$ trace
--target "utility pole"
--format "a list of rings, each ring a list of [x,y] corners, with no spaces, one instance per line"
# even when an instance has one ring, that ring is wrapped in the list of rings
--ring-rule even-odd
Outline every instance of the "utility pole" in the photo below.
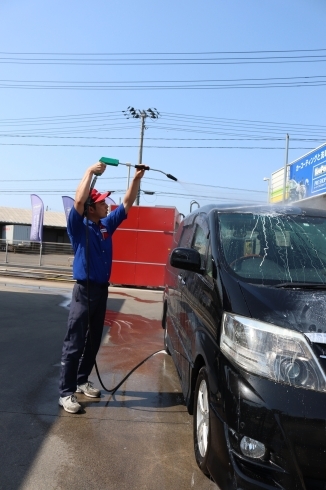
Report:
[[[126,111],[122,111],[128,120],[130,117],[137,118],[141,118],[140,141],[138,161],[138,165],[142,164],[143,143],[144,135],[144,131],[146,128],[145,123],[145,119],[148,117],[152,119],[158,119],[159,115],[160,115],[156,108],[152,109],[142,110],[134,109],[133,107],[129,106]],[[139,188],[136,200],[136,205],[139,205],[140,201],[140,193],[141,189]]]
[[[145,127],[145,123],[146,113],[143,111],[140,112],[141,121],[140,140],[139,152],[138,161],[138,165],[141,165],[142,163],[143,142],[144,132]],[[139,187],[136,200],[136,205],[138,205],[139,207],[140,201],[140,184]]]
[[[286,189],[287,177],[288,159],[289,140],[289,134],[286,134],[286,148],[285,157],[284,170],[283,189],[283,204],[285,204],[286,196]]]

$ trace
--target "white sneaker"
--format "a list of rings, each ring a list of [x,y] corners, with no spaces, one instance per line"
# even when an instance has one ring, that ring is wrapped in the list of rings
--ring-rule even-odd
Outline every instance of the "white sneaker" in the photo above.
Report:
[[[76,392],[79,393],[84,393],[86,396],[96,398],[101,396],[101,391],[93,386],[93,383],[88,381],[88,382],[85,383],[81,385],[77,385],[77,389]]]
[[[79,404],[75,395],[73,395],[75,394],[64,397],[60,397],[59,400],[59,405],[63,407],[65,411],[69,412],[70,413],[76,413],[82,408],[80,404]]]

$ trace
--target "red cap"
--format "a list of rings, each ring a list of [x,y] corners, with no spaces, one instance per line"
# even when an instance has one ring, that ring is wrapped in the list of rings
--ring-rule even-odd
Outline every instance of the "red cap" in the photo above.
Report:
[[[96,189],[92,189],[92,190],[90,193],[91,202],[94,203],[100,202],[105,200],[105,198],[109,196],[111,193],[112,192],[108,191],[102,194],[97,191]]]

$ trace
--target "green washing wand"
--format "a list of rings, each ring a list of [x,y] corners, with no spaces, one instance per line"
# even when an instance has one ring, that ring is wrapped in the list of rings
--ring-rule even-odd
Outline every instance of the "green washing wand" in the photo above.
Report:
[[[103,157],[98,161],[107,165],[116,166],[121,165],[128,166],[132,166],[129,164],[119,162],[119,160],[105,157]],[[177,181],[177,178],[170,174],[168,174],[160,170],[151,168],[149,166],[141,165],[131,165],[135,168],[138,169],[142,169],[156,171],[164,174],[165,175],[170,179]]]

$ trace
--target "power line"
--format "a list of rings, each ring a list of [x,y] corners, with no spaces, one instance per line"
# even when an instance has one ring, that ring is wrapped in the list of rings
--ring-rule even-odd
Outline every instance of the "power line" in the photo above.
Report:
[[[307,140],[308,135],[314,139],[325,139],[326,128],[321,127],[323,132],[308,128],[291,128],[291,124],[287,127],[277,127],[252,124],[250,125],[246,124],[243,126],[239,124],[230,122],[198,122],[194,123],[186,121],[180,124],[175,122],[173,124],[161,123],[157,123],[155,126],[149,125],[150,129],[161,129],[179,132],[186,132],[224,136],[234,137],[238,140],[244,139],[267,140],[272,140],[283,139],[279,137],[287,129],[291,131],[292,139],[296,136],[301,136],[300,139]],[[78,138],[93,138],[90,136],[82,137],[80,133],[104,132],[108,132],[130,129],[134,129],[134,125],[130,125],[119,126],[109,123],[104,123],[99,125],[62,126],[58,128],[47,128],[43,127],[39,129],[34,128],[28,129],[19,129],[20,133],[17,133],[17,129],[11,130],[7,130],[6,133],[2,133],[2,137],[45,137]],[[123,138],[108,136],[94,136],[93,139],[123,139]],[[80,136],[70,136],[77,133]],[[129,136],[125,139],[132,139]]]
[[[24,118],[22,118],[0,119],[0,123],[3,122],[10,122],[25,121],[29,122],[38,121],[43,121],[56,119],[77,118],[82,118],[86,116],[86,118],[90,118],[94,116],[99,117],[97,116],[106,117],[111,117],[112,114],[119,114],[121,115],[121,119],[123,119],[122,115],[122,111],[115,111],[111,112],[88,113],[86,113],[56,116],[44,116]]]
[[[168,198],[169,197],[175,199],[176,195],[180,199],[184,199],[188,200],[192,198],[199,198],[210,202],[214,201],[216,202],[220,201],[235,202],[246,202],[259,203],[263,201],[259,200],[250,199],[243,197],[243,198],[228,196],[213,196],[209,197],[206,195],[188,193],[190,194],[181,193],[155,192],[154,196],[155,195]],[[36,192],[44,194],[47,196],[55,196],[63,194],[73,194],[76,190],[64,190],[60,191],[46,190],[37,190],[33,189],[33,191],[9,190],[11,191],[4,190],[0,190],[0,192],[6,194],[15,192],[19,192],[21,194],[29,194],[32,192]],[[125,189],[120,189],[118,190],[112,190],[110,191],[118,194],[125,192]]]
[[[273,53],[282,53],[305,52],[315,52],[326,51],[326,48],[316,48],[312,49],[302,49],[280,50],[260,50],[238,51],[208,51],[186,52],[115,52],[90,53],[65,52],[0,52],[0,54],[5,55],[56,55],[69,56],[73,55],[78,56],[109,56],[122,55],[120,56],[129,55],[180,55],[221,54],[232,54]]]
[[[80,130],[81,129],[88,129],[90,126],[89,125],[85,126],[86,125],[72,126],[62,126],[59,128],[44,128],[44,125],[41,123],[36,123],[38,124],[34,124],[34,126],[42,126],[41,130],[44,134],[46,131],[58,131],[76,129]],[[116,124],[118,123],[114,123],[94,124],[90,127],[96,130],[106,128],[110,129],[112,132],[112,129],[123,127],[124,128],[134,128],[134,125],[130,122],[129,121],[128,126],[125,124],[122,126]],[[38,128],[37,131],[41,131]],[[30,129],[27,131],[31,131]],[[17,131],[17,129],[14,130]]]
[[[320,142],[326,140],[326,126],[291,123],[281,123],[241,119],[221,118],[163,112],[161,122],[147,125],[149,129],[188,133],[211,135],[211,137],[158,137],[147,136],[146,140],[153,141],[201,141],[205,142],[212,141],[282,141],[284,131],[291,131],[291,141]],[[0,121],[0,127],[10,126],[14,129],[7,129],[0,134],[1,138],[26,138],[91,140],[120,141],[118,140],[131,141],[137,138],[131,136],[121,137],[112,135],[113,131],[121,131],[135,128],[136,121],[132,120],[126,125],[110,121],[112,114],[120,113],[123,120],[122,111],[114,111],[110,113],[105,112],[101,113],[80,114],[61,116],[53,116],[4,120]],[[106,135],[100,135],[97,133],[108,133],[112,134]],[[74,120],[67,122],[69,118],[78,118]],[[90,146],[78,144],[72,146]],[[123,147],[134,147],[129,145],[123,145]],[[160,146],[151,145],[151,147],[162,147]],[[68,146],[59,144],[54,146]],[[90,134],[96,132],[96,136]],[[42,146],[35,143],[34,146]],[[110,145],[118,147],[122,145]]]
[[[146,145],[146,148],[169,149],[231,149],[242,149],[251,150],[255,149],[260,150],[284,150],[284,147],[274,147],[242,146],[168,146],[150,145]],[[19,146],[42,147],[80,147],[103,148],[138,148],[140,145],[102,145],[70,144],[45,144],[23,143],[0,143],[0,146]],[[294,150],[298,149],[303,150],[310,150],[314,148],[308,147],[293,147],[290,149]]]
[[[36,192],[49,195],[71,194],[75,193],[75,189],[60,189],[56,190],[52,189],[34,189],[0,189],[0,193],[10,193],[29,194],[33,192]],[[190,192],[186,193],[158,191],[153,191],[155,195],[160,196],[167,196],[172,197],[177,196],[181,198],[183,197],[187,198],[192,197],[208,199],[209,200],[216,199],[216,196],[207,196],[207,194],[199,194],[195,192]],[[220,199],[230,199],[240,201],[244,199],[234,198],[229,193],[227,198],[222,195],[219,196]],[[124,193],[126,189],[111,189],[111,193]],[[252,193],[252,191],[248,189],[243,191]],[[266,193],[263,192],[261,193],[266,194]]]
[[[26,80],[4,79],[0,79],[1,83],[9,82],[14,83],[46,83],[69,84],[83,84],[98,85],[105,84],[109,85],[118,84],[123,84],[127,85],[145,83],[201,83],[228,82],[232,82],[273,81],[301,80],[312,79],[325,79],[326,75],[313,75],[307,76],[276,77],[243,78],[225,79],[216,79],[172,80],[138,80],[130,81],[132,80],[124,81],[85,81],[75,80],[71,81],[53,80]],[[115,111],[116,113],[121,111]],[[99,112],[94,114],[100,114]]]
[[[123,54],[116,54],[98,55],[102,58],[79,58],[83,55],[71,55],[78,57],[66,58],[66,54],[59,55],[49,54],[42,54],[32,55],[27,53],[22,55],[12,54],[4,54],[0,59],[0,63],[9,64],[39,64],[67,65],[71,66],[76,65],[90,65],[94,66],[101,65],[121,66],[132,65],[145,65],[149,66],[158,65],[200,65],[259,64],[291,63],[324,62],[326,59],[322,49],[314,52],[319,54],[289,54],[290,52],[283,51],[281,55],[270,55],[277,52],[269,52],[267,57],[267,52],[246,52],[238,53],[241,56],[233,56],[237,53],[223,53],[213,52],[209,54],[200,53],[196,54],[187,53],[183,54],[184,58],[178,58],[179,54],[173,53],[169,55],[157,54],[155,58],[149,58],[150,54],[129,55]],[[307,51],[296,51],[296,53],[307,53]],[[36,58],[30,58],[25,56],[39,56]],[[61,56],[61,58],[55,58],[52,56]],[[131,59],[124,56],[133,56]],[[168,59],[161,56],[170,56]],[[195,58],[189,58],[189,56],[195,56]],[[110,56],[104,59],[103,56]],[[140,58],[135,58],[135,56],[140,56]],[[210,56],[206,58],[202,56]],[[265,56],[260,55],[265,54]]]
[[[206,54],[204,55],[213,54],[248,54],[257,53],[282,53],[305,52],[315,52],[326,51],[326,48],[315,48],[313,49],[302,49],[280,50],[260,50],[238,51],[208,51],[186,52],[110,52],[94,53],[86,52],[88,53],[80,52],[28,52],[0,52],[0,54],[7,55],[56,55],[69,56],[73,55],[80,56],[109,56],[122,55],[120,56],[129,55],[195,55]]]
[[[199,121],[214,123],[234,125],[251,126],[257,125],[259,128],[263,125],[272,125],[278,127],[283,131],[290,127],[290,128],[305,129],[322,129],[326,130],[326,126],[311,124],[306,124],[283,122],[268,121],[243,119],[227,118],[220,118],[212,116],[206,116],[178,113],[162,112],[160,113],[164,120],[170,118],[180,120],[184,120],[192,122],[197,126]],[[45,121],[44,122],[58,119],[87,117],[86,119],[91,116],[97,116],[106,118],[108,114],[121,114],[120,120],[125,120],[121,110],[110,112],[86,113],[55,116],[46,116],[30,118],[0,119],[0,124],[9,122],[16,124],[26,121],[29,122]]]
[[[257,136],[251,138],[247,137],[229,138],[177,138],[151,137],[147,137],[146,140],[157,141],[283,141],[285,137],[261,137]],[[0,137],[19,138],[36,138],[59,139],[80,139],[103,140],[137,140],[140,138],[132,137],[121,137],[105,136],[101,137],[95,136],[63,136],[35,134],[0,134]],[[302,141],[317,142],[322,140],[324,138],[291,138],[292,141]],[[326,133],[325,138],[326,140]]]
[[[246,125],[244,130],[238,123],[238,127],[232,128],[232,133],[230,130],[226,131],[228,125],[234,126],[233,122],[209,122],[207,123],[185,124],[186,123],[175,125],[161,123],[152,128],[186,132],[192,132],[219,135],[221,138],[162,138],[149,137],[152,141],[157,140],[174,141],[190,141],[195,140],[210,141],[229,140],[248,141],[252,140],[271,141],[278,141],[283,139],[279,135],[281,130],[283,134],[285,128],[277,128],[276,132],[270,127],[266,127],[257,131],[254,124],[250,126]],[[32,129],[24,130],[17,134],[17,130],[2,133],[1,137],[31,138],[32,137],[42,138],[69,139],[95,139],[108,140],[112,139],[121,140],[132,140],[132,137],[98,136],[81,136],[81,133],[98,131],[105,132],[132,128],[135,126],[119,126],[109,123],[105,123],[100,125],[90,126],[81,125],[77,126],[62,126],[56,129],[52,128]],[[316,134],[316,129],[305,129],[301,130],[297,127],[294,132],[292,129],[293,139],[297,135],[302,137],[296,139],[299,141],[307,141],[309,137],[301,138],[311,132],[309,140],[313,141],[318,141],[325,138],[326,128],[322,134]],[[72,133],[78,134],[78,136],[72,136]],[[200,128],[204,124],[203,130]],[[273,133],[279,136],[277,138]],[[220,127],[224,128],[221,131]],[[226,138],[228,136],[233,138]],[[68,130],[69,136],[67,134]]]
[[[58,118],[51,120],[42,120],[36,119],[34,122],[33,120],[20,122],[20,120],[15,121],[13,120],[8,122],[4,121],[0,121],[0,125],[5,124],[10,127],[15,126],[21,126],[22,124],[25,126],[40,126],[44,127],[44,125],[53,126],[51,125],[70,124],[76,124],[76,127],[80,127],[77,125],[86,122],[93,123],[105,121],[113,122],[113,124],[117,124],[117,121],[121,122],[123,120],[122,117],[115,117],[115,118],[103,116],[104,117],[88,117],[90,118],[85,117],[81,118],[66,118],[58,119]]]
[[[266,78],[266,83],[262,82],[256,82],[238,83],[236,81],[229,83],[210,83],[185,81],[179,83],[173,81],[174,85],[169,85],[164,82],[160,86],[159,82],[144,83],[143,85],[124,85],[123,82],[114,82],[115,86],[105,82],[100,86],[95,86],[90,84],[84,83],[84,85],[73,85],[66,81],[64,85],[57,82],[59,85],[51,85],[39,84],[33,85],[28,82],[4,83],[0,83],[0,88],[5,89],[40,90],[61,90],[84,91],[128,91],[132,90],[136,91],[155,90],[216,90],[255,89],[278,88],[298,88],[321,87],[326,85],[326,80],[306,80],[270,82]]]
[[[278,125],[286,128],[290,127],[311,128],[321,128],[326,129],[326,126],[306,124],[303,125],[298,123],[278,122],[273,121],[251,120],[246,119],[224,118],[219,118],[212,116],[207,116],[191,115],[180,113],[168,113],[162,111],[161,113],[163,117],[166,116],[174,117],[177,119],[182,119],[186,118],[187,119],[202,120],[222,122],[226,122],[230,123],[231,122],[237,124],[239,123],[244,124],[249,124],[256,123],[260,125],[262,124],[266,125],[267,124]]]
[[[16,179],[1,179],[1,183],[4,182],[13,182],[13,180],[16,182],[45,182],[68,181],[80,181],[80,178],[72,178],[48,179],[18,179],[14,178]],[[121,179],[125,180],[125,177],[111,177],[106,179],[107,180],[121,180]],[[105,180],[102,176],[101,181]]]
[[[236,188],[230,187],[207,184],[201,184],[189,182],[183,182],[183,184],[189,186],[202,187],[216,189],[224,189],[238,191],[242,191],[260,193],[266,194],[266,192],[257,190],[240,188]],[[39,182],[60,182],[65,181],[63,182],[74,181],[80,181],[80,178],[57,178],[55,179],[14,179],[15,183],[18,182],[34,182],[32,183]],[[141,180],[148,181],[157,181],[166,183],[167,181],[166,179],[162,179],[147,177],[145,177]],[[105,177],[101,176],[101,181],[107,180],[111,181],[114,180],[118,180],[125,179],[125,177]],[[1,182],[13,182],[13,179],[2,179]],[[64,192],[60,190],[55,192]],[[174,188],[176,184],[172,184]]]
[[[235,127],[231,124],[213,123],[210,124],[206,123],[198,123],[195,125],[191,123],[177,123],[172,124],[164,123],[159,123],[152,127],[152,129],[161,129],[196,133],[215,134],[233,136],[241,136],[245,137],[249,135],[255,135],[257,136],[275,134],[279,135],[280,131],[285,132],[286,128],[261,127],[261,128],[254,125],[247,127]],[[323,137],[325,136],[326,128],[322,134],[317,132],[316,130],[302,129],[298,129],[294,130],[289,127],[289,132],[291,129],[291,134],[296,135],[300,135],[309,133],[313,136],[317,137],[317,135]],[[241,130],[241,133],[237,132]]]

